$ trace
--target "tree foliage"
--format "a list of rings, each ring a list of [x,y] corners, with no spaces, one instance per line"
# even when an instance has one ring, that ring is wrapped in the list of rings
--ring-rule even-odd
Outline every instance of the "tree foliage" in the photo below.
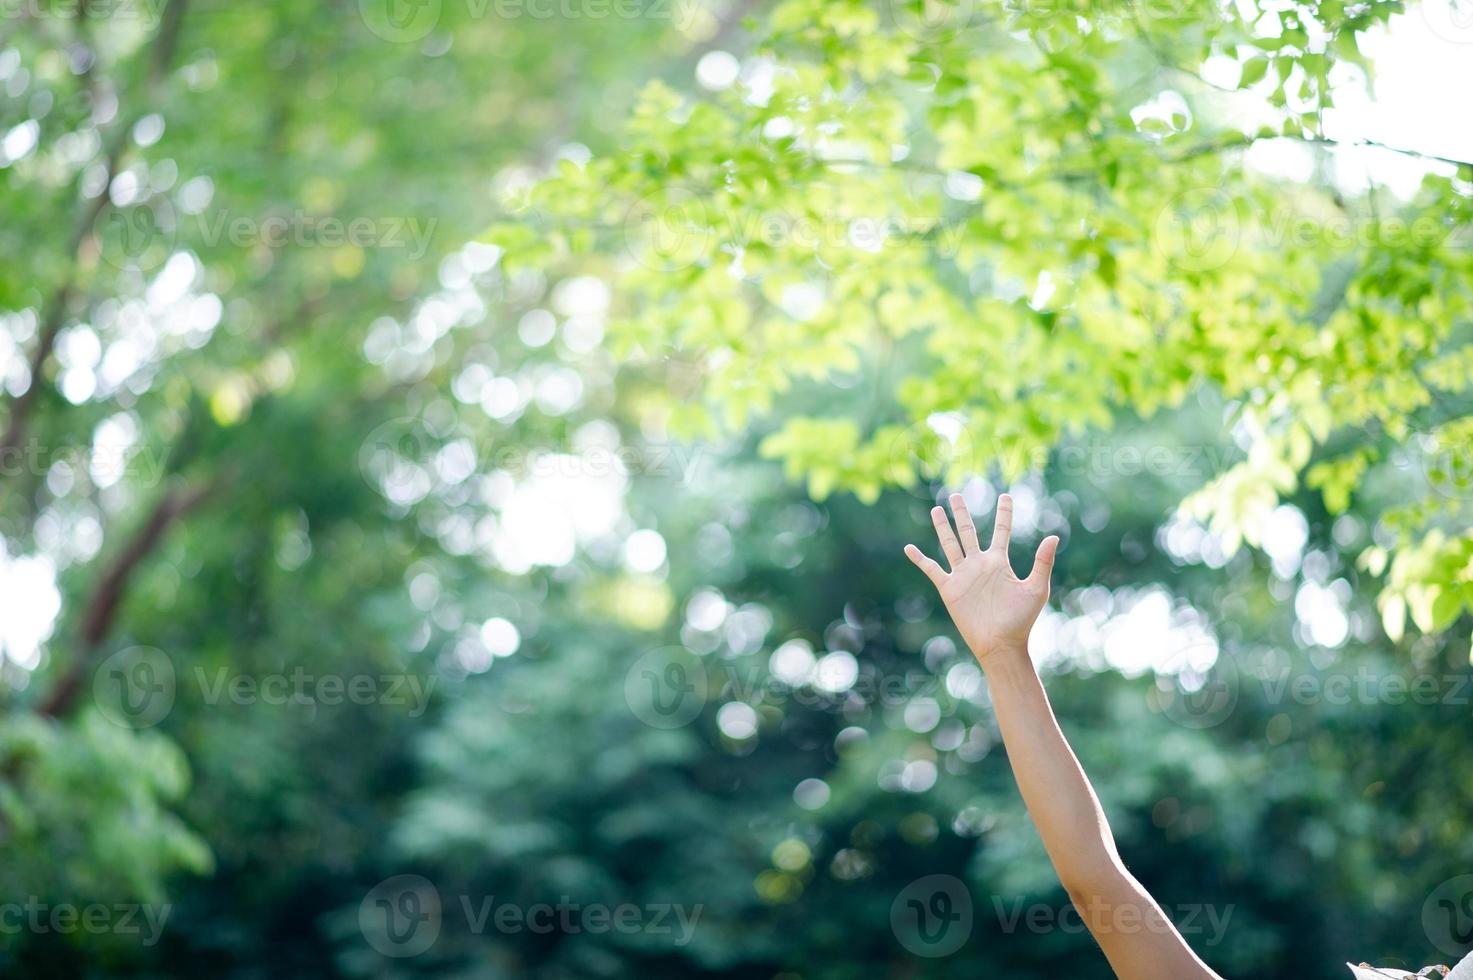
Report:
[[[1335,513],[1388,467],[1409,476],[1407,496],[1381,515],[1386,537],[1363,558],[1386,581],[1382,607],[1387,631],[1399,638],[1407,617],[1424,633],[1445,630],[1473,601],[1466,505],[1473,496],[1469,235],[1473,163],[1424,157],[1428,175],[1410,200],[1335,178],[1347,157],[1325,118],[1333,108],[1331,72],[1366,75],[1359,39],[1403,10],[1401,3],[1260,5],[899,2],[885,5],[789,0],[770,12],[760,53],[735,83],[705,95],[654,84],[645,90],[616,153],[561,170],[510,201],[522,220],[489,234],[522,263],[604,260],[625,314],[612,331],[623,352],[655,362],[670,378],[663,414],[678,432],[737,431],[756,415],[775,425],[762,447],[821,498],[844,489],[872,501],[881,488],[995,470],[1008,480],[1039,469],[1051,451],[1088,442],[1120,420],[1174,410],[1203,389],[1224,397],[1237,452],[1183,503],[1234,549],[1260,543],[1265,516],[1303,485],[1320,492]],[[1265,149],[1313,163],[1309,179],[1270,178],[1253,165]],[[802,414],[773,411],[796,391],[824,385],[845,389]]]
[[[379,4],[31,3],[0,20],[0,964],[8,975],[807,977],[1106,975],[1097,951],[1078,931],[1009,926],[1013,909],[1065,906],[1007,772],[984,684],[900,550],[944,483],[964,487],[981,513],[1004,485],[1019,498],[1019,551],[1045,532],[1066,538],[1041,654],[1058,710],[1099,785],[1133,870],[1168,903],[1232,911],[1224,934],[1189,934],[1224,975],[1339,976],[1344,958],[1427,962],[1418,910],[1469,864],[1466,636],[1450,628],[1468,606],[1468,167],[1438,160],[1412,200],[1334,181],[1327,81],[1401,5],[973,7],[934,3],[646,4],[640,17],[508,15],[511,4],[425,3],[387,20]],[[490,897],[516,905],[674,903],[703,910],[692,934],[497,931],[462,914]],[[901,943],[890,908],[912,882],[937,873],[962,882],[976,915],[969,943],[948,957],[922,958]],[[432,881],[446,913],[437,942],[418,956],[385,955],[362,914],[376,887],[409,873]],[[8,927],[16,901],[70,909],[135,902],[171,909],[160,936]],[[699,709],[673,728],[648,724],[629,688],[662,650],[701,666]],[[1435,701],[1295,696],[1284,679],[1327,684],[1365,672],[1383,683],[1432,678]],[[260,692],[299,676],[383,693],[370,705],[308,693],[271,703]],[[1249,166],[1262,147],[1304,146],[1316,176],[1294,182]],[[162,711],[139,717],[110,696],[121,674],[169,691]],[[1229,710],[1204,719],[1186,709],[1203,684],[1227,686]],[[763,23],[753,50],[736,24],[749,14]]]

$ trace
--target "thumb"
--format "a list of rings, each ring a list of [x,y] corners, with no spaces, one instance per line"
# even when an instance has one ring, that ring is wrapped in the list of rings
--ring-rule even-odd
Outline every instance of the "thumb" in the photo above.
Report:
[[[1050,535],[1041,542],[1036,553],[1034,565],[1026,581],[1028,585],[1035,587],[1047,587],[1051,575],[1060,541],[1059,537],[1055,535]]]

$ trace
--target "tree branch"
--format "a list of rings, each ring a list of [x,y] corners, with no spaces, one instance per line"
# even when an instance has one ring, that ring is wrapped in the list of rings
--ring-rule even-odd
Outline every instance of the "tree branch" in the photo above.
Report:
[[[1371,147],[1402,155],[1433,162],[1438,162],[1458,167],[1473,167],[1473,161],[1456,159],[1405,148],[1394,146],[1370,139],[1342,140],[1324,137],[1288,136],[1279,138],[1294,139],[1307,144],[1341,147]]]
[[[171,488],[159,500],[143,524],[103,573],[85,607],[79,632],[80,650],[78,657],[58,682],[39,709],[39,714],[50,717],[61,717],[70,709],[79,693],[97,650],[112,628],[132,577],[139,565],[156,549],[171,526],[203,503],[219,486],[222,481],[216,480],[190,489]]]

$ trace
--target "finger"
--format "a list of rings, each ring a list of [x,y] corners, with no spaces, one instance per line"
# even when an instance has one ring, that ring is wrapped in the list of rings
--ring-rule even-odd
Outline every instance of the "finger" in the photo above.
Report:
[[[1025,584],[1037,588],[1044,588],[1048,586],[1061,538],[1055,535],[1050,535],[1041,542],[1037,551],[1034,564]]]
[[[1009,544],[1013,515],[1013,501],[1009,494],[1004,493],[999,498],[997,505],[994,530],[989,550],[998,549],[1006,550]]]
[[[954,534],[949,520],[944,509],[938,506],[931,509],[931,515],[941,547],[953,570],[962,561],[964,554]]]
[[[959,539],[965,553],[972,554],[980,552],[981,548],[975,526],[963,496],[958,493],[953,493],[950,497],[950,502],[956,523]]]
[[[912,544],[907,544],[904,549],[907,556],[915,565],[923,571],[936,587],[940,588],[946,577],[946,573],[938,563],[921,552],[919,548]]]

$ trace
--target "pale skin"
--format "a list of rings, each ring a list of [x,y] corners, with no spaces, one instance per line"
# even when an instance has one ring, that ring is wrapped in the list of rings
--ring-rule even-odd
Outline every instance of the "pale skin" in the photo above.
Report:
[[[1040,543],[1030,575],[1020,581],[1007,558],[1014,503],[1006,493],[1000,498],[990,545],[984,549],[962,495],[950,496],[956,531],[941,506],[930,512],[949,571],[912,544],[904,552],[933,582],[958,630],[986,674],[997,719],[1020,792],[1062,884],[1120,980],[1223,980],[1198,958],[1154,900],[1122,863],[1110,828],[1095,792],[1058,724],[1026,646],[1032,626],[1046,604],[1059,538],[1051,535]]]

